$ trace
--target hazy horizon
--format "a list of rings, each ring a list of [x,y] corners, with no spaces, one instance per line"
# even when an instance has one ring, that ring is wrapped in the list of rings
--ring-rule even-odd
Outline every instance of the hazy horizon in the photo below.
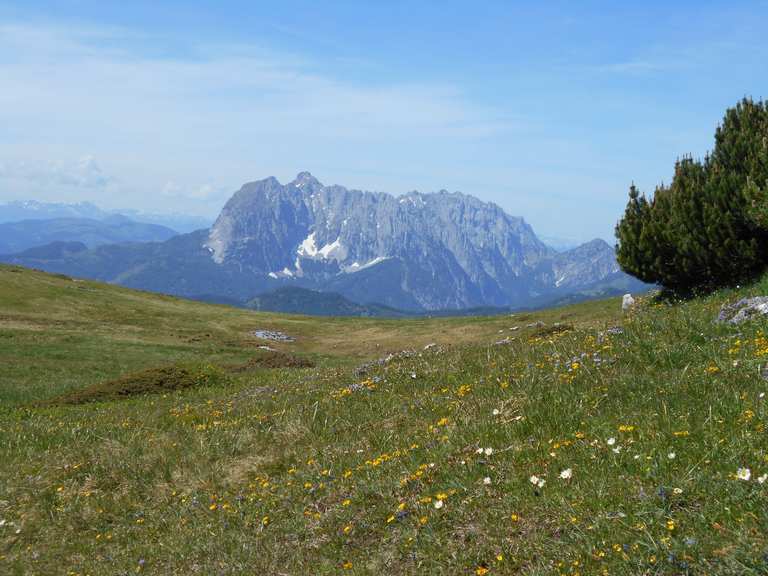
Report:
[[[470,10],[461,2],[394,3],[378,6],[339,2],[317,5],[303,1],[256,7],[244,2],[196,3],[28,2],[0,3],[0,202],[30,199],[53,202],[89,201],[103,208],[186,213],[214,218],[223,204],[243,183],[273,176],[286,183],[306,169],[324,183],[398,195],[409,192],[459,191],[499,205],[511,215],[523,217],[540,236],[584,241],[596,237],[610,240],[633,180],[645,192],[670,179],[675,159],[686,154],[701,156],[712,147],[714,129],[727,108],[744,96],[766,97],[768,2],[648,3],[635,7],[588,3],[575,7],[567,3],[486,3]]]

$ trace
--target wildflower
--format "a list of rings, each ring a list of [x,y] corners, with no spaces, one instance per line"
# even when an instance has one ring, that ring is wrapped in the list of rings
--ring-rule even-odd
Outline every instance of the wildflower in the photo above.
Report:
[[[348,570],[352,568],[353,566],[352,562],[348,561],[347,561],[342,565],[343,569]]]
[[[570,479],[572,476],[572,470],[571,468],[567,468],[560,472],[559,478],[563,479]]]
[[[607,445],[611,446],[615,444],[616,440],[614,437],[610,437],[612,438],[608,438],[607,443],[606,441]]]
[[[747,481],[749,481],[751,477],[751,470],[748,468],[739,468],[736,473],[736,477],[740,480]]]
[[[670,452],[668,455],[668,459],[672,460],[676,458],[676,453],[674,452]]]
[[[497,416],[501,413],[499,409],[495,408],[494,410],[493,408],[492,414],[493,416]]]
[[[482,566],[478,566],[475,571],[476,576],[484,576],[489,572],[488,568]]]
[[[666,524],[666,527],[668,531],[673,531],[676,529],[676,525],[674,521],[675,520],[668,520]]]
[[[434,503],[435,510],[436,509],[441,509],[444,505],[443,500],[436,500]]]
[[[533,475],[528,479],[531,483],[539,488],[541,488],[545,485],[546,481],[546,480],[542,479],[535,475]]]
[[[678,495],[683,493],[683,491],[681,488],[677,487],[674,488],[673,489],[673,493],[677,495]]]
[[[763,484],[768,478],[768,473],[762,475],[757,478],[758,483]]]
[[[476,449],[475,453],[481,455],[482,455],[484,451],[482,447],[477,449]]]
[[[491,483],[491,478],[489,477],[485,477],[483,480],[483,484],[486,485],[490,485]]]
[[[346,507],[350,505],[351,504],[351,500],[350,499],[346,499],[342,502],[342,506]]]
[[[486,456],[489,456],[493,454],[493,448],[489,447],[487,448],[485,448],[484,451],[483,451]]]

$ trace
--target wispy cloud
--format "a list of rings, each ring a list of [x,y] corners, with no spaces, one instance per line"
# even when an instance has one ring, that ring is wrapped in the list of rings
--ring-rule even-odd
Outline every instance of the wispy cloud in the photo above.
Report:
[[[0,164],[0,179],[8,180],[25,181],[35,186],[44,186],[67,187],[83,189],[103,190],[115,181],[103,172],[95,158],[91,155],[86,155],[73,162],[47,161],[36,163],[21,161],[7,162]]]
[[[253,45],[193,45],[182,55],[152,54],[142,47],[142,38],[122,29],[71,28],[0,24],[0,123],[8,133],[24,135],[9,141],[0,137],[0,156],[27,165],[27,181],[38,166],[41,176],[31,190],[55,192],[55,186],[91,183],[103,187],[108,182],[93,158],[80,165],[76,176],[55,178],[51,166],[87,150],[105,160],[125,190],[149,199],[171,181],[178,182],[174,197],[185,197],[201,205],[219,196],[205,189],[217,190],[243,180],[289,169],[290,163],[338,163],[345,152],[402,142],[435,148],[452,141],[467,141],[505,132],[514,126],[514,120],[491,109],[470,105],[455,86],[435,84],[355,84],[315,73],[309,63],[294,55],[278,55]],[[0,195],[10,194],[8,176],[0,173]],[[20,178],[13,178],[16,193]]]

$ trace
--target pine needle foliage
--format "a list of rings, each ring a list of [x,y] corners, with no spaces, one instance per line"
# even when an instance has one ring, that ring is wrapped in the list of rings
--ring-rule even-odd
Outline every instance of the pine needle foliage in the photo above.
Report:
[[[649,201],[632,184],[624,216],[616,228],[618,262],[624,271],[646,282],[658,284],[676,293],[687,293],[712,289],[755,277],[768,266],[768,103],[745,98],[727,112],[715,135],[715,145],[712,153],[700,161],[687,156],[677,161],[670,186],[659,186]]]

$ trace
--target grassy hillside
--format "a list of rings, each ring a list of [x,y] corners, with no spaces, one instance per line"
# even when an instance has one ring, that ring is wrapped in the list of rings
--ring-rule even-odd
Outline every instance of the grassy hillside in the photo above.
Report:
[[[768,355],[765,320],[734,327],[712,323],[722,302],[749,293],[768,293],[768,282],[674,306],[645,302],[624,318],[615,299],[511,317],[418,320],[320,319],[265,314],[191,302],[5,267],[0,269],[0,402],[0,573],[21,574],[765,574],[768,570],[767,450],[762,366]],[[70,405],[71,394],[98,394],[183,372],[187,388]],[[316,362],[316,368],[269,368],[252,330],[280,330],[297,338],[291,343],[268,343],[286,354]],[[363,364],[386,353],[411,348],[421,352],[398,355],[387,363]]]

